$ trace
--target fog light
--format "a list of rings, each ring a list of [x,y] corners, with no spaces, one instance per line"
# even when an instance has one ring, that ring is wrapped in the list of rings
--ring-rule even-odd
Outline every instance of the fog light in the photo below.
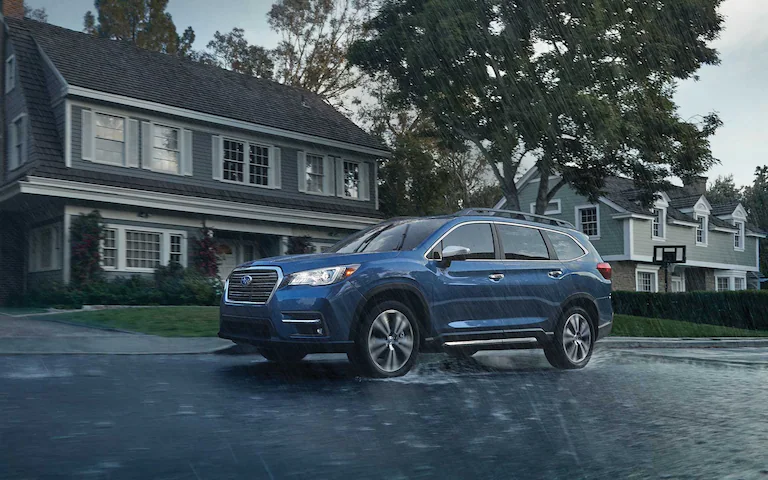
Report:
[[[317,334],[322,336],[323,334],[324,336],[324,332],[323,328],[317,328],[316,332]]]

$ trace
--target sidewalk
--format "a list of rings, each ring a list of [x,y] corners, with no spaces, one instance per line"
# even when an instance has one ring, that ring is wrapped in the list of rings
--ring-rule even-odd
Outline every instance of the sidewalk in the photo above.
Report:
[[[610,337],[600,340],[597,344],[597,348],[616,348],[620,349],[633,348],[675,349],[692,348],[723,348],[768,347],[768,337],[729,337],[707,338],[667,338],[645,337]]]

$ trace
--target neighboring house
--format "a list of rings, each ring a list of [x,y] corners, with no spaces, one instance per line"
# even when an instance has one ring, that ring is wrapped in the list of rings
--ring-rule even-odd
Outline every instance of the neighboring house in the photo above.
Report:
[[[70,225],[75,216],[98,209],[107,226],[103,247],[103,267],[111,277],[148,273],[172,260],[191,266],[192,240],[204,225],[214,229],[222,247],[222,275],[243,261],[285,253],[289,236],[308,236],[318,252],[352,232],[379,222],[376,160],[389,155],[388,150],[319,97],[307,91],[144,50],[127,43],[104,39],[11,15],[23,2],[5,0],[2,33],[4,94],[1,107],[3,139],[0,184],[0,303],[31,285],[42,285],[49,280],[67,282],[70,277]]]
[[[739,290],[759,287],[759,241],[766,236],[750,225],[745,208],[736,201],[725,204],[712,205],[706,198],[706,177],[698,177],[683,187],[675,187],[667,192],[660,192],[652,209],[643,208],[638,200],[639,193],[631,179],[610,176],[606,180],[605,193],[595,205],[566,185],[558,192],[547,207],[546,215],[566,220],[588,235],[602,257],[613,266],[613,289],[651,292],[666,291],[664,270],[653,262],[654,246],[686,246],[687,262],[670,267],[669,292],[702,290]],[[520,207],[534,213],[539,180],[539,173],[533,167],[518,181]],[[495,206],[502,209],[506,201],[502,200]]]

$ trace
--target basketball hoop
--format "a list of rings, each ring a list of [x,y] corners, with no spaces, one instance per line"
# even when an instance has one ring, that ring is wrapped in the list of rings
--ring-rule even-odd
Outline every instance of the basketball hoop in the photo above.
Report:
[[[665,272],[665,292],[669,292],[669,265],[682,264],[686,263],[686,246],[654,246],[653,264],[663,265]]]

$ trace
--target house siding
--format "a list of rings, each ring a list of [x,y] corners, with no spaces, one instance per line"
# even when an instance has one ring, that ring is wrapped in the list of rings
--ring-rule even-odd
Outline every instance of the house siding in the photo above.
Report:
[[[592,240],[592,243],[602,256],[624,254],[624,238],[623,223],[610,217],[618,211],[600,202],[598,206],[600,221],[600,239]],[[561,201],[561,214],[547,215],[576,224],[575,207],[591,203],[586,198],[577,194],[570,186],[563,186],[553,198]],[[536,180],[528,183],[518,192],[521,208],[524,212],[529,212],[530,204],[535,202],[539,184]]]
[[[286,200],[299,200],[321,204],[345,204],[358,207],[363,206],[369,208],[372,214],[376,212],[374,166],[376,161],[373,157],[325,148],[313,148],[310,144],[301,148],[305,151],[337,155],[357,161],[363,161],[369,164],[369,181],[370,201],[360,201],[345,199],[333,196],[310,195],[298,191],[298,174],[297,155],[300,149],[277,137],[259,136],[231,130],[231,135],[236,138],[274,145],[281,149],[281,189],[271,189],[214,180],[212,173],[212,138],[214,134],[201,125],[192,126],[188,123],[166,118],[169,125],[187,128],[193,131],[193,176],[185,176],[161,173],[139,168],[128,168],[96,163],[82,159],[82,111],[87,108],[75,104],[72,108],[72,167],[129,177],[143,178],[159,181],[248,193],[254,193]],[[120,110],[120,114],[140,121],[149,121],[148,116]],[[162,121],[163,117],[152,114],[153,119]],[[142,157],[142,149],[139,147],[139,156]],[[112,107],[106,111],[116,111]],[[141,131],[138,139],[141,143]],[[139,158],[143,165],[144,159]]]
[[[687,260],[691,261],[724,264],[736,266],[753,267],[757,266],[755,237],[746,237],[744,251],[735,251],[734,246],[734,238],[733,234],[709,230],[708,235],[708,243],[707,247],[695,245],[695,228],[666,224],[666,241],[653,240],[651,234],[651,221],[634,219],[634,255],[652,257],[655,246],[687,245]]]

